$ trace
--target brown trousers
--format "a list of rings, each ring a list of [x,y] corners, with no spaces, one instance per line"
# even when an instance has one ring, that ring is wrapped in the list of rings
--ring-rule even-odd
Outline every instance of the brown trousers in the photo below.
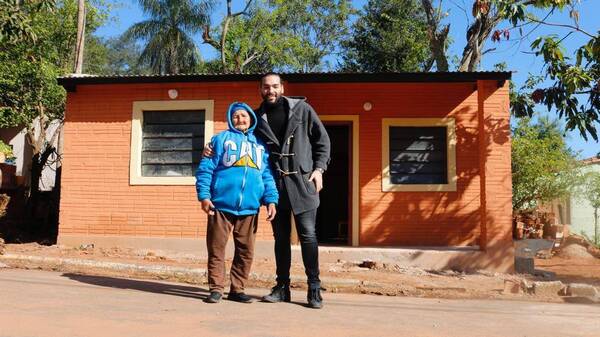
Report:
[[[230,289],[231,292],[244,292],[244,285],[248,278],[253,260],[255,239],[257,228],[258,218],[257,214],[243,216],[239,216],[228,213],[215,210],[215,214],[208,217],[207,235],[208,261],[208,278],[210,291],[223,292],[225,281],[225,250],[229,235],[233,231],[233,235],[235,251],[230,273],[231,284]]]

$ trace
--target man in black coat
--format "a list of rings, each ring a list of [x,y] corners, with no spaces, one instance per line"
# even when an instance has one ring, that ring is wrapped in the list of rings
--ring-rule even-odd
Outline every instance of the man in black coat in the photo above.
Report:
[[[318,256],[318,246],[316,234],[316,216],[319,203],[319,192],[323,186],[323,176],[330,159],[330,142],[328,134],[313,108],[302,98],[283,97],[284,91],[281,76],[275,73],[268,73],[262,77],[260,91],[263,101],[261,105],[256,111],[259,121],[254,133],[267,143],[280,197],[276,216],[272,223],[275,245],[277,283],[270,294],[262,298],[267,302],[290,302],[290,276],[291,254],[290,240],[291,228],[291,217],[293,213],[302,251],[302,256],[308,283],[307,301],[311,308],[322,308],[322,300],[320,286]]]

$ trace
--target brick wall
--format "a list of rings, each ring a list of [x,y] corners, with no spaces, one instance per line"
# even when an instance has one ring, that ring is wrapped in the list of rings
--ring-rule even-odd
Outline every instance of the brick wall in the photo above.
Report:
[[[489,179],[487,195],[493,197],[495,183],[502,187],[502,202],[506,197],[506,166],[510,170],[510,156],[506,157],[506,144],[488,147],[489,154],[480,148],[480,96],[474,83],[387,83],[299,84],[290,83],[286,88],[286,94],[307,96],[319,114],[359,115],[360,159],[360,245],[398,245],[413,246],[476,245],[482,242],[482,215],[482,201],[480,171],[501,167],[500,182]],[[69,93],[66,116],[60,223],[60,234],[88,234],[146,237],[196,238],[204,236],[206,219],[196,199],[194,186],[129,186],[129,171],[132,101],[168,100],[167,89],[178,88],[180,100],[215,100],[215,133],[225,128],[224,113],[229,104],[236,99],[257,107],[260,101],[256,83],[248,82],[212,83],[93,85],[79,86],[76,92]],[[416,117],[446,117],[457,118],[457,167],[458,183],[456,192],[381,192],[381,118]],[[507,88],[496,89],[491,87],[485,110],[500,120],[507,120],[508,114],[496,114],[496,110],[506,113]],[[258,239],[272,239],[270,224],[260,221]],[[504,218],[494,213],[496,221],[488,230],[498,228],[503,234]],[[366,113],[362,108],[365,101],[371,102],[374,108]],[[494,165],[482,166],[480,160],[484,157]],[[488,175],[494,178],[495,172],[489,171]]]
[[[512,259],[508,258],[513,250],[512,243],[512,187],[510,125],[509,92],[508,82],[504,83],[504,87],[498,88],[496,81],[478,81],[479,105],[480,112],[479,117],[479,128],[481,136],[480,151],[480,166],[483,173],[483,178],[480,185],[482,190],[481,199],[482,206],[480,211],[483,221],[482,226],[483,232],[480,245],[487,251],[489,258],[487,267],[501,268],[501,265],[512,265]]]

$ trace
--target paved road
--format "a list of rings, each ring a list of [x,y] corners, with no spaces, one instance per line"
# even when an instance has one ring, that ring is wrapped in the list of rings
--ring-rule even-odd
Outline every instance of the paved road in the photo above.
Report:
[[[273,304],[261,303],[243,304],[225,301],[218,304],[206,304],[201,301],[207,293],[205,288],[164,282],[26,270],[0,269],[0,336],[22,337],[37,336],[44,337],[145,336],[192,336],[196,337],[219,336],[245,336],[268,337],[293,336],[325,337],[348,336],[552,336],[600,336],[600,305],[555,304],[528,302],[475,300],[466,301],[340,294],[325,294],[325,308],[320,311],[303,307],[304,292],[293,292],[293,299],[299,302],[288,304]],[[264,293],[265,289],[253,289],[247,292],[258,297]]]

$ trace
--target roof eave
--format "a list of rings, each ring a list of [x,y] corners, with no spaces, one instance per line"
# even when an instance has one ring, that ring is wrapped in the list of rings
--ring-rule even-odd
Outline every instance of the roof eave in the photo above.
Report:
[[[474,82],[478,80],[496,80],[500,85],[511,78],[511,72],[430,72],[428,73],[290,73],[282,74],[283,79],[289,83],[351,83],[355,82],[366,83],[429,82]],[[63,86],[68,91],[75,91],[78,85],[105,84],[161,83],[211,82],[256,81],[260,80],[262,74],[184,74],[180,75],[151,75],[119,76],[67,76],[58,78],[58,84]]]

